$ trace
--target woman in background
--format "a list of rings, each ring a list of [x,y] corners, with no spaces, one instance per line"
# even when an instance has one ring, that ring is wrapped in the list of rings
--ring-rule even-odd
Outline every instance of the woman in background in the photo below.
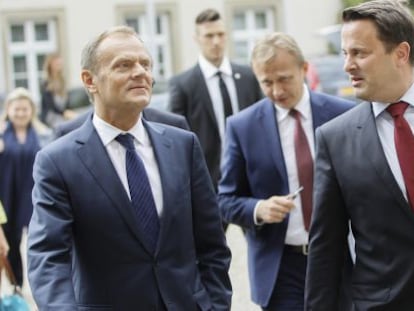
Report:
[[[41,95],[41,121],[51,127],[55,127],[59,123],[65,120],[73,118],[76,114],[71,110],[67,108],[67,92],[63,72],[63,65],[61,55],[54,53],[56,54],[50,54],[46,59],[44,63],[44,70],[46,74],[46,81],[42,84]]]
[[[37,152],[40,148],[42,143],[46,141],[51,135],[51,131],[36,118],[36,112],[34,103],[30,94],[25,88],[17,88],[6,97],[4,113],[0,119],[1,126],[0,131],[0,200],[3,204],[8,220],[4,227],[4,232],[10,247],[8,255],[9,260],[16,277],[18,285],[22,285],[23,276],[20,249],[23,228],[28,226],[29,221],[31,217],[33,208],[31,198],[31,193],[33,186],[32,172],[34,159]]]

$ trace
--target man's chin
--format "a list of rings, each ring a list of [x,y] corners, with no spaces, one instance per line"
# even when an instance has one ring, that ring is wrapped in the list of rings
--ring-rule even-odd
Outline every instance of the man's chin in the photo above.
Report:
[[[355,97],[362,100],[367,101],[372,101],[370,94],[364,89],[358,88],[354,88]]]

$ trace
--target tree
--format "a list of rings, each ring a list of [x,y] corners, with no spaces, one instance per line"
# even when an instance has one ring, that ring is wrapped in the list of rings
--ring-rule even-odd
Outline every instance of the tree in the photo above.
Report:
[[[343,0],[343,2],[344,8],[357,5],[363,2],[370,1],[368,0]],[[414,9],[414,0],[408,0],[410,1],[406,1],[411,9]]]

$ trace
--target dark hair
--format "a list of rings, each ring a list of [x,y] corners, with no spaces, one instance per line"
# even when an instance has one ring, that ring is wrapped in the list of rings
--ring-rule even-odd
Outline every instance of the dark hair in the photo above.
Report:
[[[220,13],[216,10],[214,9],[208,9],[204,10],[198,14],[195,20],[196,25],[198,25],[209,22],[213,22],[221,19]]]
[[[414,66],[414,21],[412,16],[407,7],[404,6],[400,1],[394,0],[374,0],[352,7],[346,8],[342,14],[342,19],[344,23],[357,20],[369,20],[373,22],[377,30],[378,38],[383,44],[387,53],[391,52],[396,46],[403,42],[407,42],[410,47],[410,63]]]

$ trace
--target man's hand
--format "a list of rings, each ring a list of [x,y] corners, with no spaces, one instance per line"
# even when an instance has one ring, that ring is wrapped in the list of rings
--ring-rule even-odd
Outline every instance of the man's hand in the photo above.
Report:
[[[268,199],[260,202],[257,208],[256,215],[258,222],[263,223],[279,223],[283,221],[288,213],[295,207],[293,201],[286,196],[273,196]]]

